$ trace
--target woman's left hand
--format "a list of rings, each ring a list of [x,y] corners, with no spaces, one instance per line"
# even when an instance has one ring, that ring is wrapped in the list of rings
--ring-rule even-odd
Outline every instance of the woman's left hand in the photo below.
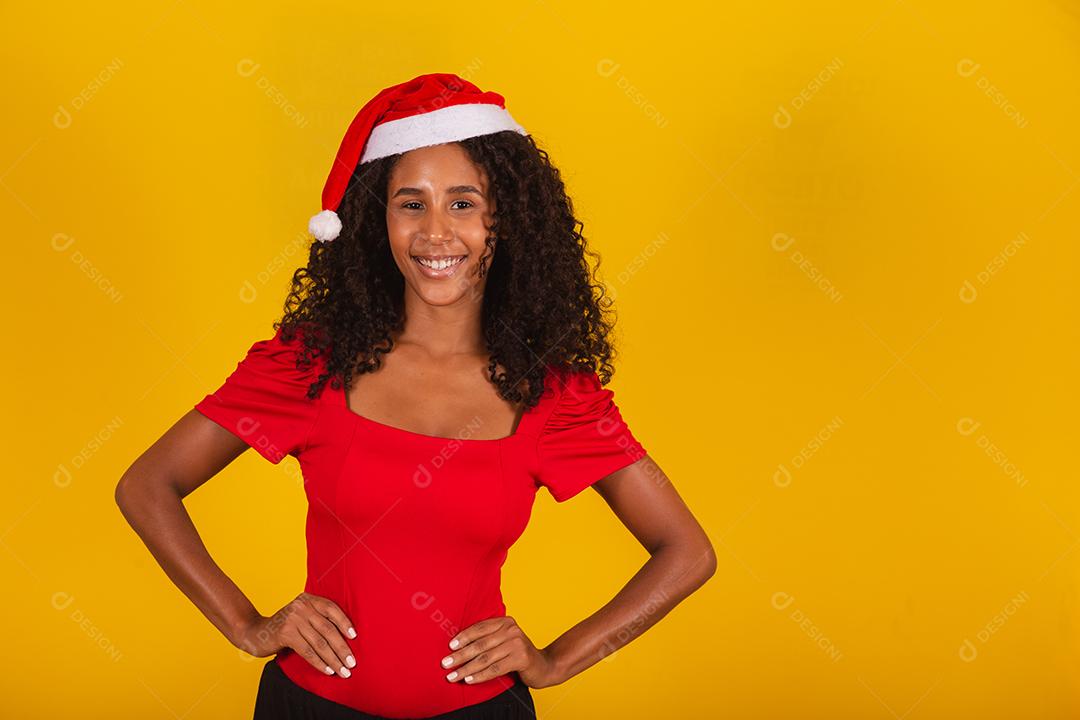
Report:
[[[442,659],[442,666],[447,672],[447,680],[453,682],[462,681],[468,684],[476,684],[516,670],[522,681],[532,689],[558,684],[554,663],[543,650],[537,649],[528,637],[511,616],[504,616],[485,619],[462,630],[451,641],[452,653]]]

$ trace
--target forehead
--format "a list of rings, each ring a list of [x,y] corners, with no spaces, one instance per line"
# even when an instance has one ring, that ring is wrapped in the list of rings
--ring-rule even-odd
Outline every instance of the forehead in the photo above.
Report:
[[[391,187],[421,183],[427,183],[436,187],[463,184],[474,184],[485,188],[487,178],[483,168],[473,162],[463,147],[456,143],[446,143],[438,145],[414,149],[404,153],[395,166],[389,179]]]

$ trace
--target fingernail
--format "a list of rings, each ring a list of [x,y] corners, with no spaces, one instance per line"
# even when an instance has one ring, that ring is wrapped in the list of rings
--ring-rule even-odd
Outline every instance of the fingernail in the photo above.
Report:
[[[441,663],[444,667],[448,667],[452,662],[452,656],[448,656],[444,658],[443,658],[441,662]]]
[[[457,649],[460,643],[459,643],[458,639],[455,638],[450,641],[449,645],[451,649]]]
[[[473,678],[473,676],[466,676],[464,679],[466,683],[472,682]]]
[[[450,673],[446,676],[448,680],[452,681],[457,677],[458,673],[455,671]]]
[[[350,638],[356,638],[357,634],[353,627],[350,627],[347,632]]]
[[[325,669],[325,671],[326,673],[331,675],[335,673],[334,672],[328,665]]]
[[[339,671],[342,676],[346,678],[350,677],[351,673],[350,672],[347,668],[343,667]]]
[[[355,667],[356,663],[355,658],[351,655],[349,655],[346,659],[346,663],[349,668]]]

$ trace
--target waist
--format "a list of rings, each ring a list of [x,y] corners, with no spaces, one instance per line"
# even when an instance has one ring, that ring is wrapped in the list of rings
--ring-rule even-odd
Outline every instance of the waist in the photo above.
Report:
[[[501,551],[488,549],[487,553],[460,554],[440,562],[417,562],[416,552],[407,547],[379,548],[377,553],[366,545],[336,557],[340,562],[325,572],[309,567],[306,591],[336,601],[356,629],[357,638],[345,639],[356,662],[348,678],[322,673],[293,651],[285,651],[276,658],[285,674],[297,685],[320,696],[363,712],[389,718],[429,717],[490,699],[514,684],[509,675],[469,685],[462,680],[448,681],[440,660],[452,652],[448,642],[462,630],[482,620],[507,614],[499,588]]]
[[[495,701],[501,694],[528,695],[528,689],[515,672],[474,684],[446,681],[444,672],[436,671],[433,679],[428,675],[396,672],[392,667],[361,671],[359,660],[350,677],[330,676],[316,670],[305,659],[294,652],[286,651],[270,661],[281,673],[284,681],[294,686],[295,691],[314,695],[321,699],[349,707],[360,714],[354,720],[399,720],[403,718],[436,718],[468,706]]]

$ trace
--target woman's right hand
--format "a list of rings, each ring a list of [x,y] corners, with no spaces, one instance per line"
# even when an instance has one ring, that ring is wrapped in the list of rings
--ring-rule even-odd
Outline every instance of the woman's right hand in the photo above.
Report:
[[[325,597],[303,592],[271,617],[257,616],[241,630],[236,646],[255,657],[267,657],[289,648],[301,655],[316,669],[327,674],[337,674],[346,678],[351,675],[349,668],[357,665],[345,637],[355,638],[356,634],[350,621],[336,603]]]

